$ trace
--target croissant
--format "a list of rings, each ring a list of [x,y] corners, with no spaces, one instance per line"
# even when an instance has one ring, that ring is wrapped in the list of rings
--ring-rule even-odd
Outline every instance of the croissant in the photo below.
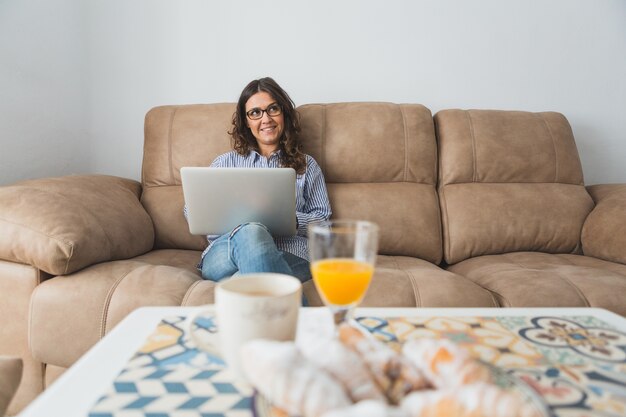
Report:
[[[247,343],[241,349],[242,368],[250,383],[273,404],[290,414],[305,417],[318,417],[330,410],[346,407],[352,404],[340,383],[310,362],[302,355],[293,342],[279,342],[259,339]]]
[[[381,342],[353,327],[345,323],[339,326],[339,338],[341,342],[361,356],[378,384],[391,404],[397,404],[409,392],[425,388],[429,386],[428,382],[423,373],[410,361]]]
[[[300,347],[303,354],[308,360],[328,373],[341,383],[346,389],[351,399],[356,402],[363,400],[372,400],[385,401],[386,398],[374,380],[367,366],[358,354],[348,348],[336,339],[323,339],[313,343],[304,344]]]
[[[324,414],[323,417],[410,417],[405,410],[398,407],[390,406],[384,402],[372,400],[366,400],[357,403],[349,407],[330,411]]]
[[[425,339],[407,341],[402,348],[403,355],[419,368],[426,376],[432,385],[437,388],[448,388],[478,382],[484,382],[488,383],[492,381],[491,373],[488,368],[470,356],[468,351],[447,340]]]
[[[540,417],[541,413],[530,403],[526,403],[517,395],[513,392],[507,392],[494,385],[482,383],[476,383],[452,389],[433,390],[414,392],[405,397],[401,403],[401,408],[411,417]]]

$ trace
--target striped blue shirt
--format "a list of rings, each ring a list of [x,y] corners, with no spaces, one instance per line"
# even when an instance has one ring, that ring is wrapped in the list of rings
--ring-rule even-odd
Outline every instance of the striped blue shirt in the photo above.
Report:
[[[304,173],[296,176],[296,202],[297,234],[293,236],[274,236],[274,240],[278,249],[308,260],[307,227],[310,222],[330,219],[331,210],[323,174],[319,166],[312,156],[306,155],[306,169]],[[212,163],[210,167],[240,167],[263,168],[276,168],[280,167],[279,155],[280,151],[275,152],[267,158],[255,151],[251,151],[247,156],[242,156],[235,151],[231,151],[217,157]],[[211,247],[212,242],[220,235],[207,235],[208,246],[202,254],[201,259],[207,254]],[[185,207],[185,218],[187,214],[187,207]]]

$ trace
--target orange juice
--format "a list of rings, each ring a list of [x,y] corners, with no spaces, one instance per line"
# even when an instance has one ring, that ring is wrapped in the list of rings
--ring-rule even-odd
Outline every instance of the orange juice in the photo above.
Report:
[[[332,258],[317,261],[312,263],[311,267],[313,278],[318,290],[325,299],[327,304],[346,306],[359,302],[366,292],[372,277],[374,269],[372,265],[352,259],[344,258]]]

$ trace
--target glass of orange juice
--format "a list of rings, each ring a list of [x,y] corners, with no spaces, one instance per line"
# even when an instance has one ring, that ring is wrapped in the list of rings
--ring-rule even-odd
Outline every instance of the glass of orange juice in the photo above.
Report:
[[[325,304],[333,313],[335,324],[338,324],[350,317],[353,309],[359,304],[365,295],[373,275],[378,246],[378,226],[372,222],[352,220],[331,220],[309,224],[308,233],[309,250],[312,276],[317,289]]]

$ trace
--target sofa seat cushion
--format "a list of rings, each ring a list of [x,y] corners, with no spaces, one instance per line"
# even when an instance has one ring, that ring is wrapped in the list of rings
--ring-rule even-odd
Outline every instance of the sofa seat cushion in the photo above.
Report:
[[[200,277],[200,271],[196,268],[201,256],[201,251],[189,250],[166,249],[162,250],[154,250],[142,255],[133,258],[133,261],[141,262],[154,265],[165,265],[183,269],[196,274]]]
[[[431,263],[417,258],[398,256],[378,256],[374,275],[368,291],[360,306],[365,307],[496,307],[497,303],[493,296],[487,291],[464,277],[442,269]],[[315,289],[313,282],[307,282],[304,286],[304,292],[311,306],[324,305]]]
[[[164,250],[155,250],[135,258],[133,260],[154,265],[167,265],[185,270],[197,275],[199,279],[201,275],[196,266],[200,259],[201,251],[186,250],[166,249]],[[189,288],[181,304],[183,306],[198,306],[213,303],[215,282],[198,279]]]
[[[199,273],[193,269],[201,252],[178,250],[152,252],[136,259],[98,264],[66,276],[58,276],[44,282],[36,288],[31,299],[30,346],[33,357],[45,363],[67,368],[134,309],[145,306],[172,306],[205,304],[213,302],[213,282],[201,280]]]
[[[566,254],[550,254],[535,252],[516,252],[507,254],[483,256],[469,259],[449,267],[448,270],[465,276],[474,282],[492,292],[501,306],[508,307],[601,307],[626,316],[626,306],[623,301],[626,293],[626,265],[614,263],[586,256]]]
[[[134,309],[145,306],[186,306],[213,303],[215,282],[203,280],[195,267],[200,255],[200,251],[178,250],[170,249],[153,251],[129,260],[109,262],[92,266],[70,275],[55,277],[44,282],[34,291],[31,304],[30,345],[33,356],[41,362],[59,367],[69,367],[83,354]],[[424,260],[408,257],[379,256],[375,275],[369,291],[361,305],[372,307],[492,307],[498,305],[491,294],[466,278],[440,268]],[[304,284],[304,291],[312,307],[323,305],[312,281]]]

